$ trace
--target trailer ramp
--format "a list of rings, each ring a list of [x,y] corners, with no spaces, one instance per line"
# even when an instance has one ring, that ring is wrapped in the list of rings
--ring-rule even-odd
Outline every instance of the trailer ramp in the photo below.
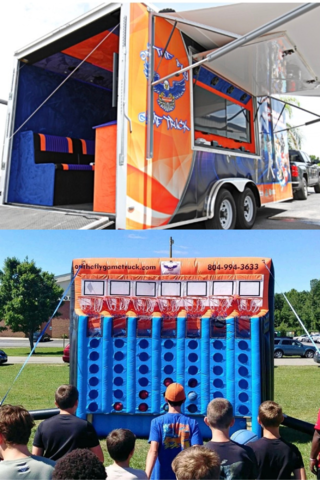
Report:
[[[74,211],[59,209],[38,208],[15,205],[8,205],[4,206],[0,206],[0,229],[5,230],[13,229],[26,230],[38,229],[47,230],[98,230],[114,228],[114,219],[98,213],[93,213],[85,211]]]

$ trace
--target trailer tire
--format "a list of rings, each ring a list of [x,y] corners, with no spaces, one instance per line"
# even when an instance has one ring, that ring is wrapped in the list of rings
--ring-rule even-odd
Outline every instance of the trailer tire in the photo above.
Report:
[[[251,229],[253,226],[255,221],[257,210],[256,202],[254,194],[250,188],[246,188],[243,192],[237,192],[235,196],[236,203],[237,207],[237,211],[236,228],[241,229]]]
[[[205,224],[206,229],[220,229],[229,230],[235,228],[236,220],[236,206],[235,201],[231,193],[227,190],[222,188],[219,192],[216,199],[214,210],[214,216],[212,219],[208,219]]]

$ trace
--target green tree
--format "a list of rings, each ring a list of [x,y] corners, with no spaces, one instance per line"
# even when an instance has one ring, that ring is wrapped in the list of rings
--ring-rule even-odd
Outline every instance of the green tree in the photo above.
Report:
[[[53,274],[43,271],[35,265],[34,261],[28,261],[28,258],[21,262],[17,258],[13,257],[5,259],[3,269],[0,273],[0,318],[4,320],[6,326],[10,327],[13,332],[23,332],[29,340],[31,351],[33,347],[33,335],[40,327],[43,322],[48,320],[52,314],[63,292],[56,282]]]
[[[316,280],[314,279],[310,281],[311,291],[311,304],[313,312],[313,321],[312,330],[315,331],[319,331],[320,327],[320,280]]]

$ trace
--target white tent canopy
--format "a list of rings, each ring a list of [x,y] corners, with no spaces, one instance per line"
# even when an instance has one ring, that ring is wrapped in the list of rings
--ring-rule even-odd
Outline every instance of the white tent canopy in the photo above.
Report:
[[[315,8],[289,21],[254,40],[227,53],[211,62],[206,62],[206,66],[234,83],[246,91],[256,96],[283,94],[316,96],[320,96],[320,57],[319,53],[320,37],[320,8]],[[296,9],[305,4],[289,3],[246,3],[196,10],[165,14],[178,22],[177,27],[209,51],[194,56],[195,61],[203,59],[210,51],[226,45],[233,41],[237,36],[242,36]],[[233,38],[221,33],[213,32],[191,24],[196,23],[204,25],[234,34]],[[191,23],[183,23],[178,20]]]

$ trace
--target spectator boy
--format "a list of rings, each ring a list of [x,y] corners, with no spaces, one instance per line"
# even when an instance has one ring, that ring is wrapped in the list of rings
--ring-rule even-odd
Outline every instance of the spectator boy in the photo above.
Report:
[[[258,471],[256,458],[251,448],[238,444],[230,439],[229,434],[230,427],[234,425],[233,407],[228,400],[222,398],[218,398],[211,401],[207,408],[207,415],[204,420],[211,430],[212,434],[212,439],[204,447],[217,453],[220,458],[221,464],[221,478],[227,478],[228,480],[239,479],[256,479]]]
[[[43,456],[56,461],[60,458],[73,450],[87,448],[97,455],[100,461],[104,462],[104,456],[96,433],[92,424],[75,416],[78,404],[78,390],[73,385],[62,385],[57,390],[55,394],[55,405],[61,410],[59,414],[44,421],[39,425],[34,438],[32,453],[36,455]]]
[[[32,455],[28,450],[27,446],[34,423],[33,419],[27,410],[20,406],[5,405],[0,408],[0,457],[4,458],[0,463],[0,480],[21,480],[22,478],[28,480],[49,480],[52,478],[55,462],[51,460]]]
[[[150,448],[147,456],[146,469],[146,473],[148,477],[156,480],[163,479],[167,480],[176,478],[171,466],[172,461],[176,456],[181,451],[193,445],[202,445],[202,437],[196,420],[189,418],[181,413],[181,407],[186,398],[185,392],[183,386],[178,383],[173,383],[167,387],[165,394],[165,399],[168,404],[168,413],[167,413],[152,420],[149,438]]]
[[[147,476],[145,472],[141,470],[130,468],[130,461],[134,453],[136,437],[129,429],[115,429],[107,437],[106,442],[108,451],[110,456],[115,462],[110,466],[106,467],[107,477],[111,480],[122,479],[147,479]]]
[[[209,450],[203,446],[195,446],[180,452],[175,458],[172,463],[172,468],[176,476],[176,480],[216,480],[220,479],[220,460],[218,455],[214,452]]]
[[[95,454],[86,449],[76,449],[69,453],[59,460],[57,462],[54,470],[52,480],[76,480],[80,479],[91,480],[103,480],[107,478],[107,475],[103,464]]]
[[[306,475],[301,454],[296,446],[284,440],[280,437],[279,427],[283,420],[283,415],[281,406],[275,402],[271,401],[265,401],[259,406],[258,421],[263,429],[263,437],[257,441],[248,443],[255,453],[257,459],[259,471],[257,479],[261,479],[271,480],[292,478],[292,473],[296,479],[306,480]]]
[[[317,479],[319,480],[320,478],[320,459],[319,455],[320,451],[320,411],[319,409],[318,415],[317,422],[314,428],[316,428],[315,429],[312,441],[310,457],[310,470],[313,474],[317,475]]]

